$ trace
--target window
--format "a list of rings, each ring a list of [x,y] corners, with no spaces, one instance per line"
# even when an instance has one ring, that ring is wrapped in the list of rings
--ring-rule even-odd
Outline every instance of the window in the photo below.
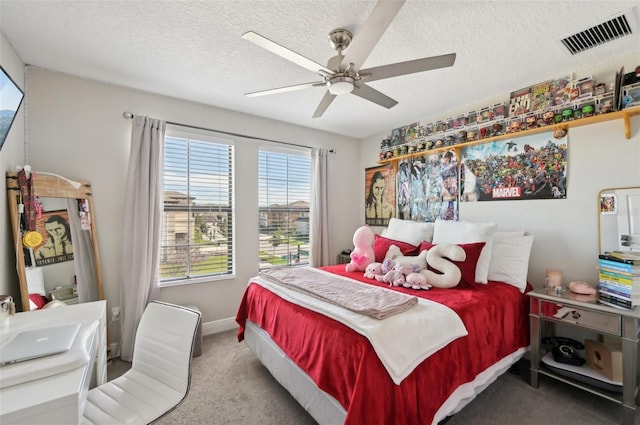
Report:
[[[262,148],[259,153],[259,215],[258,219],[260,239],[259,244],[260,269],[284,265],[309,264],[309,246],[310,161],[310,153],[286,152]]]
[[[227,141],[200,136],[196,139],[189,137],[177,137],[166,135],[165,139],[164,160],[164,204],[160,266],[161,284],[203,277],[226,276],[234,273],[233,238],[233,146]]]

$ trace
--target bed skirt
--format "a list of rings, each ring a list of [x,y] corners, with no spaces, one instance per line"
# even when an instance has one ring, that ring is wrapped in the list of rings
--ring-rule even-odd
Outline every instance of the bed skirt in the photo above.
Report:
[[[305,372],[294,363],[272,340],[268,334],[252,321],[246,320],[244,340],[247,345],[274,377],[320,425],[333,425],[345,423],[346,411],[332,396],[318,388]],[[521,348],[497,362],[476,376],[474,380],[458,387],[439,409],[434,418],[434,424],[458,412],[521,358],[528,348]]]
[[[247,345],[256,355],[260,361],[274,377],[320,425],[333,425],[345,423],[346,412],[338,402],[332,396],[318,388],[305,372],[299,367],[271,340],[270,336],[255,323],[247,319],[245,327],[244,341]]]

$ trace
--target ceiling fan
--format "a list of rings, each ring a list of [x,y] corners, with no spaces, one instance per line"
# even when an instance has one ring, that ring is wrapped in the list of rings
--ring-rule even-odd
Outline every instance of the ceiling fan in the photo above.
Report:
[[[397,101],[374,89],[365,83],[388,78],[452,66],[456,57],[455,53],[407,61],[365,69],[361,67],[406,0],[379,0],[356,38],[346,29],[337,29],[329,33],[329,41],[338,54],[329,60],[326,67],[315,62],[252,31],[243,34],[242,38],[319,75],[323,80],[249,93],[245,95],[251,97],[275,94],[315,87],[325,86],[327,90],[312,118],[320,118],[332,102],[338,96],[350,93],[389,109],[396,105]],[[349,48],[345,57],[342,52]]]

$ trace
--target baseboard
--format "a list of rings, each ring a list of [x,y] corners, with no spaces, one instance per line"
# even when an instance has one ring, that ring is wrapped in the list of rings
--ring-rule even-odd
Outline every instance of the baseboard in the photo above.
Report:
[[[202,332],[204,336],[218,333],[238,328],[238,324],[236,322],[234,317],[230,317],[232,318],[227,318],[203,323],[203,327]]]

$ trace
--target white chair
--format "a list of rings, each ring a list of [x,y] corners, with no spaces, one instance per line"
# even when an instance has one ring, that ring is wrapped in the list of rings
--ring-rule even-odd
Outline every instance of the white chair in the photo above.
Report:
[[[169,412],[179,405],[187,395],[190,385],[192,352],[196,333],[200,320],[201,313],[185,307],[154,301],[146,307],[137,329],[131,368],[121,376],[89,391],[85,407],[82,424],[148,424]]]

